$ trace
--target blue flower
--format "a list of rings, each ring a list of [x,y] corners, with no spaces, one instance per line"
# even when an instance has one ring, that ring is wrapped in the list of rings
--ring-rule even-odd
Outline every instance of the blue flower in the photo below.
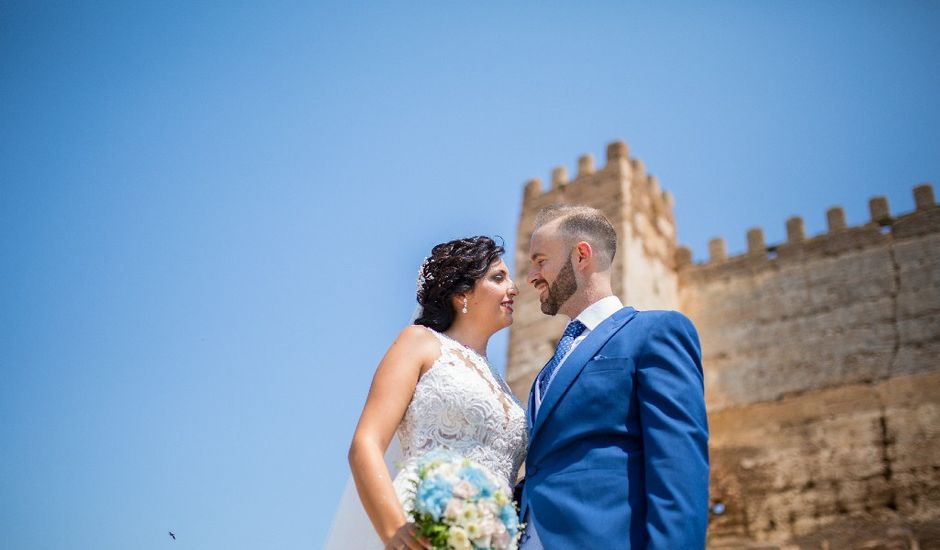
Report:
[[[506,527],[512,537],[514,537],[518,529],[518,519],[516,511],[510,502],[502,507],[500,513],[500,518],[502,522]]]
[[[465,466],[458,472],[458,477],[463,480],[467,481],[479,489],[479,495],[483,498],[488,498],[492,496],[496,488],[480,469],[472,466]]]
[[[420,512],[429,514],[436,520],[440,520],[449,501],[452,497],[452,489],[449,483],[440,476],[434,476],[421,481],[417,487],[415,508]]]

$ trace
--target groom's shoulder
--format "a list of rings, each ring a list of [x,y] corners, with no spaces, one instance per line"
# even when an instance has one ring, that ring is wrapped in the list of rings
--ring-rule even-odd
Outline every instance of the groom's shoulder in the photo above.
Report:
[[[646,325],[650,327],[670,327],[695,328],[692,322],[687,316],[680,312],[675,310],[637,310],[636,320],[641,325]]]
[[[646,348],[657,343],[668,342],[688,342],[698,346],[699,337],[696,329],[690,319],[680,312],[673,310],[646,310],[637,312],[627,324],[626,322],[617,332],[613,340]]]

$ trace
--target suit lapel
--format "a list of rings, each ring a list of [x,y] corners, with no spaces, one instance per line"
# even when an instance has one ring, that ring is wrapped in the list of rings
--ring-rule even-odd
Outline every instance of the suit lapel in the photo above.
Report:
[[[534,425],[535,397],[535,385],[538,379],[538,373],[532,383],[529,394],[528,399],[527,415],[528,427],[528,433],[531,434]]]
[[[596,327],[574,350],[562,364],[555,377],[550,384],[540,406],[536,417],[530,430],[530,445],[538,431],[557,404],[584,367],[613,335],[618,330],[636,316],[636,310],[630,307],[624,307]],[[530,392],[529,406],[531,411],[534,403],[533,392]]]

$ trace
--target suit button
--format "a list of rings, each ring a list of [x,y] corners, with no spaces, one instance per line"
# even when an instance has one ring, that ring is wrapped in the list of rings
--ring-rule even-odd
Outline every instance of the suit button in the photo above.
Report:
[[[536,475],[538,471],[538,468],[537,468],[533,466],[533,467],[528,468],[527,473],[528,471],[527,475]]]

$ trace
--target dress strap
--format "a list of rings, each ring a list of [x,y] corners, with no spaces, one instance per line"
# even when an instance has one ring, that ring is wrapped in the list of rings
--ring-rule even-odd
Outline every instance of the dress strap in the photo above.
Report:
[[[452,350],[461,351],[461,352],[465,351],[479,358],[479,355],[475,352],[458,341],[441,332],[439,332],[429,327],[423,327],[429,332],[434,335],[436,339],[440,342],[442,349],[446,348]]]

